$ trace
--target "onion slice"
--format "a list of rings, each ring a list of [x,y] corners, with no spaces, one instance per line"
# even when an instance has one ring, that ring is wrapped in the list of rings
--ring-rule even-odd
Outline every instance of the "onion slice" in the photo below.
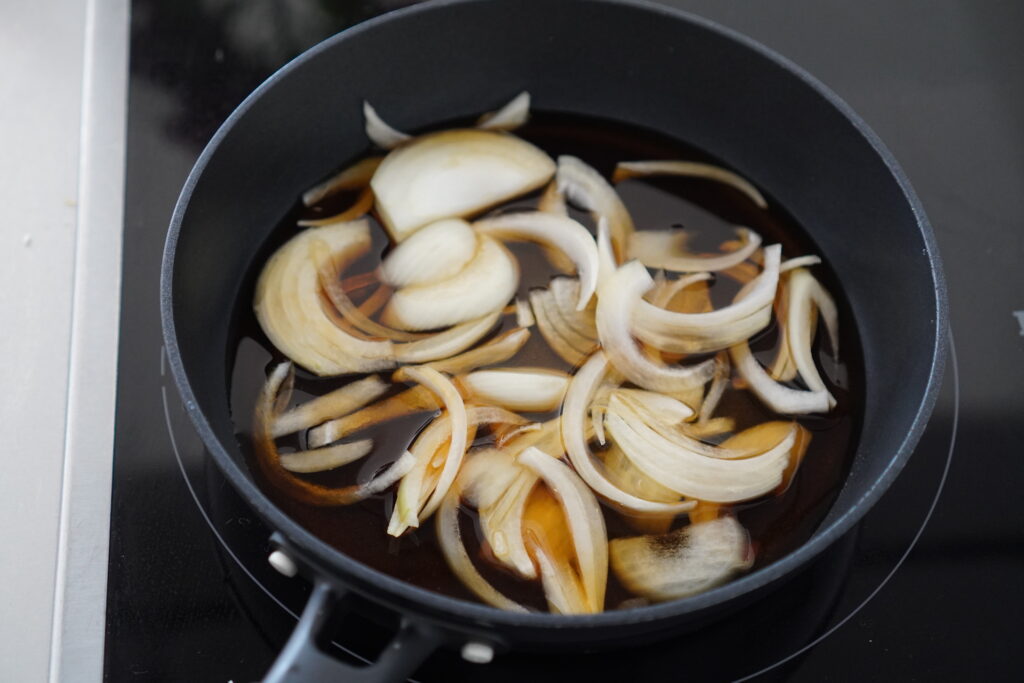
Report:
[[[546,292],[535,291],[531,293],[531,304],[538,330],[550,348],[564,361],[571,366],[577,366],[585,360],[587,351],[578,349],[568,341],[556,324],[553,311],[548,308],[546,296]],[[595,342],[589,350],[597,347]]]
[[[587,444],[586,427],[587,415],[591,399],[608,370],[608,360],[602,352],[598,351],[590,357],[572,378],[563,403],[561,422],[561,434],[566,453],[576,472],[596,494],[628,510],[640,513],[656,513],[678,514],[691,508],[696,504],[687,502],[668,504],[647,500],[628,493],[616,486],[595,466]]]
[[[633,233],[629,239],[628,257],[640,260],[645,266],[679,272],[710,272],[728,269],[750,258],[761,247],[762,239],[757,233],[747,228],[738,228],[737,233],[743,241],[742,246],[731,252],[716,256],[700,256],[686,253],[684,247],[688,235],[682,230],[644,230]]]
[[[316,448],[335,441],[358,431],[383,422],[419,412],[437,409],[440,405],[434,394],[424,387],[414,387],[395,395],[369,405],[355,412],[329,421],[311,430],[307,438],[310,447]]]
[[[342,191],[349,191],[363,188],[369,185],[371,178],[384,157],[380,156],[370,156],[358,161],[303,193],[302,198],[303,204],[308,207],[313,206],[325,198]]]
[[[561,403],[569,382],[569,374],[545,368],[516,367],[518,368],[499,368],[475,371],[459,377],[457,382],[474,402],[494,404],[511,410],[530,412],[544,412],[556,409]]]
[[[828,393],[815,365],[811,350],[813,340],[810,331],[811,305],[816,306],[827,331],[833,351],[838,349],[838,312],[833,299],[810,272],[803,268],[797,268],[790,273],[787,291],[788,296],[787,309],[787,333],[791,356],[808,389],[813,392],[824,391]],[[829,394],[829,408],[835,407],[835,399]]]
[[[607,221],[611,242],[618,260],[625,258],[630,237],[634,231],[634,225],[627,209],[613,187],[595,169],[576,157],[567,155],[559,156],[556,178],[559,191],[573,203],[592,214],[595,220],[603,218]]]
[[[344,416],[362,407],[381,396],[388,389],[388,385],[377,375],[372,375],[346,385],[329,393],[319,396],[277,416],[273,423],[272,434],[275,438],[310,428],[326,421]]]
[[[643,388],[670,394],[681,392],[705,383],[713,374],[713,364],[709,361],[687,367],[668,367],[644,356],[632,338],[630,320],[637,306],[647,304],[642,299],[643,294],[653,286],[653,281],[641,263],[634,261],[619,268],[614,275],[601,285],[597,309],[597,325],[601,343],[615,368],[631,381]]]
[[[710,521],[692,524],[665,536],[655,537],[647,536],[612,540],[609,545],[611,567],[618,578],[629,590],[650,599],[660,601],[682,598],[703,592],[723,583],[736,573],[749,568],[753,561],[753,551],[746,531],[734,518],[726,516]]]
[[[466,350],[490,332],[501,318],[501,311],[493,311],[473,320],[456,325],[448,329],[418,340],[394,345],[394,353],[397,361],[404,363],[424,363],[449,358]]]
[[[452,277],[464,268],[477,252],[477,237],[470,224],[461,219],[444,219],[425,226],[398,245],[384,258],[379,270],[382,281],[395,288],[429,284]]]
[[[368,101],[363,101],[363,110],[365,121],[365,131],[368,138],[376,145],[384,149],[392,149],[409,140],[412,136],[394,128],[384,121]]]
[[[341,375],[357,372],[372,372],[393,367],[395,363],[393,344],[389,341],[369,341],[352,336],[337,326],[321,301],[319,271],[324,259],[331,259],[336,263],[347,263],[366,252],[370,245],[369,224],[362,220],[303,231],[287,242],[274,253],[263,268],[256,286],[254,309],[261,327],[275,347],[298,364],[321,376]]]
[[[478,368],[506,361],[514,356],[525,344],[531,336],[530,329],[516,328],[504,333],[482,345],[446,359],[431,362],[426,365],[439,371],[453,375],[468,372]]]
[[[612,443],[603,454],[602,460],[609,479],[622,489],[634,495],[650,500],[667,503],[679,502],[680,494],[660,484],[649,477],[636,467],[616,444]],[[672,523],[678,515],[673,514],[655,515],[639,515],[633,514],[624,516],[628,525],[644,533],[666,533],[671,527]]]
[[[395,292],[384,311],[382,319],[385,323],[401,329],[412,330],[435,329],[464,322],[501,309],[514,296],[519,280],[518,263],[505,247],[492,238],[480,235],[477,252],[461,271],[449,278],[428,284],[404,287]]]
[[[748,343],[744,341],[730,348],[730,356],[739,374],[762,403],[779,414],[796,414],[825,413],[829,411],[831,398],[828,391],[804,391],[787,387],[775,381],[762,367],[750,351]]]
[[[608,567],[608,541],[602,512],[599,503],[584,482],[564,463],[551,457],[535,448],[529,447],[518,456],[519,462],[529,468],[544,480],[561,504],[573,539],[579,570],[591,612],[603,611]]]
[[[516,321],[517,326],[521,328],[527,328],[532,327],[535,323],[535,319],[530,305],[528,301],[517,298],[514,305],[515,309]]]
[[[573,219],[539,211],[507,213],[479,220],[474,223],[474,227],[478,232],[502,239],[525,240],[537,242],[561,250],[575,265],[581,287],[575,310],[584,310],[596,290],[598,275],[598,254],[595,241],[587,229]]]
[[[806,255],[804,256],[796,257],[783,261],[780,266],[780,272],[784,273],[797,268],[802,268],[821,264],[821,258],[815,255]]]
[[[616,167],[613,177],[613,182],[617,183],[628,178],[661,175],[673,175],[707,179],[731,186],[744,194],[762,209],[767,208],[767,202],[761,193],[748,181],[739,175],[721,167],[705,163],[686,161],[662,161],[640,161],[620,162]]]
[[[488,130],[513,130],[525,124],[529,118],[531,97],[528,91],[523,91],[499,109],[485,114],[477,122],[477,128]]]
[[[370,439],[364,439],[358,441],[338,444],[322,448],[280,455],[280,464],[288,471],[298,473],[312,473],[330,470],[355,462],[371,452],[374,442]]]
[[[731,369],[728,352],[721,352],[715,356],[715,365],[714,374],[709,389],[701,404],[697,422],[705,425],[712,417],[729,383]]]
[[[583,310],[576,310],[576,303],[579,298],[580,287],[579,282],[576,278],[557,277],[551,280],[548,289],[553,297],[554,303],[562,317],[577,334],[596,342],[597,338],[597,330],[595,321],[596,305],[596,299],[591,299],[590,304]]]
[[[553,181],[546,186],[538,201],[537,210],[556,215],[565,216],[569,215],[568,207],[563,194],[559,189],[557,181]]]
[[[597,347],[597,338],[586,336],[577,331],[571,323],[562,314],[555,301],[552,293],[548,290],[531,290],[530,299],[533,310],[544,317],[549,322],[555,334],[570,346],[585,357],[594,351]]]
[[[389,154],[379,167],[371,182],[381,220],[395,242],[401,242],[419,228],[440,219],[467,216],[540,187],[552,177],[556,166],[549,156],[535,146],[507,133],[470,129],[455,129],[420,136]]]
[[[359,219],[365,216],[372,209],[374,202],[373,192],[368,188],[364,188],[359,194],[352,206],[340,213],[326,217],[314,219],[301,219],[296,222],[299,227],[319,227],[335,223],[346,222]]]

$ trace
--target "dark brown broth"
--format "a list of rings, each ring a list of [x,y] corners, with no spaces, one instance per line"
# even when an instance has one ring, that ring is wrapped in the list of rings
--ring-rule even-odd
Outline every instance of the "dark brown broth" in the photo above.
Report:
[[[824,379],[839,404],[830,415],[802,417],[798,419],[814,436],[799,471],[786,493],[732,506],[757,548],[755,568],[771,563],[801,545],[820,524],[839,491],[855,450],[863,399],[860,345],[849,309],[827,263],[813,269],[838,302],[840,311],[841,355],[839,364],[824,350],[822,333],[815,340],[815,351]],[[761,210],[736,190],[711,181],[677,178],[626,181],[617,187],[639,230],[684,226],[694,235],[693,248],[715,251],[720,242],[734,237],[734,225],[746,225],[761,234],[766,244],[782,243],[784,258],[817,253],[805,231],[780,207],[770,201],[769,210]],[[432,521],[396,540],[385,533],[394,500],[394,491],[349,507],[325,508],[300,504],[267,485],[254,465],[253,471],[267,495],[287,514],[333,547],[376,569],[419,586],[458,598],[477,600],[449,570],[437,546]],[[576,116],[535,114],[529,125],[516,132],[553,155],[571,154],[584,159],[608,178],[618,160],[680,159],[719,162],[704,152],[660,134],[620,124]],[[251,308],[253,285],[266,257],[294,233],[296,218],[328,215],[347,207],[353,196],[339,196],[309,211],[298,204],[280,223],[253,266],[235,312],[236,346],[231,389],[231,404],[240,443],[253,464],[249,427],[256,397],[270,365],[284,359],[260,331]],[[363,460],[333,472],[310,475],[311,481],[338,486],[364,480],[396,458],[434,415],[423,413],[368,429],[359,435],[374,438],[375,451]],[[537,583],[524,581],[486,561],[479,561],[480,572],[500,590],[519,602],[544,609],[543,593]],[[779,417],[762,407],[750,392],[728,389],[716,414],[736,417],[739,429]],[[554,271],[535,246],[512,244],[522,268],[520,296],[547,284]],[[542,366],[571,371],[535,331],[527,345],[508,364]],[[293,405],[349,382],[352,378],[322,379],[298,369]],[[383,229],[374,223],[374,249],[346,272],[351,275],[375,268],[388,246]],[[472,557],[479,559],[485,555],[474,512],[467,509],[462,517],[463,534]],[[750,342],[756,356],[765,364],[771,361],[779,337],[774,324]],[[605,515],[610,538],[637,535],[621,515],[606,506]],[[728,304],[737,287],[727,277],[718,277],[710,289],[715,307]],[[606,609],[614,609],[631,597],[610,572]],[[305,447],[304,437],[294,436],[278,441],[283,451]],[[536,195],[508,205],[532,209]],[[516,326],[514,316],[507,316],[499,332]],[[588,215],[574,211],[574,217],[592,228]],[[540,421],[556,415],[527,415]]]

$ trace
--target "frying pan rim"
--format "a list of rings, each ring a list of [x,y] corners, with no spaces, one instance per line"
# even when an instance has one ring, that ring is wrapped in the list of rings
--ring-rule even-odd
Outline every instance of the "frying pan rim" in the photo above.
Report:
[[[585,0],[592,7],[596,4],[658,14],[668,20],[685,22],[749,49],[753,58],[764,58],[793,75],[844,116],[878,155],[909,205],[925,247],[935,294],[935,337],[930,344],[931,360],[927,385],[909,429],[880,476],[845,511],[824,528],[820,528],[804,544],[772,564],[697,596],[655,605],[588,615],[555,615],[543,613],[515,613],[446,596],[396,579],[344,555],[308,532],[276,507],[230,455],[199,408],[179,351],[174,320],[173,279],[176,246],[192,195],[224,138],[269,89],[310,60],[338,43],[388,22],[412,20],[421,13],[444,11],[448,6],[502,3],[507,0],[437,0],[380,15],[327,38],[281,67],[245,98],[220,126],[198,158],[185,183],[172,214],[161,267],[160,302],[164,341],[171,371],[192,422],[208,450],[229,481],[266,521],[300,551],[315,559],[315,564],[332,570],[344,584],[354,581],[358,587],[376,586],[372,599],[407,610],[411,602],[420,613],[442,620],[454,617],[487,626],[537,630],[596,629],[674,618],[711,609],[776,582],[817,556],[856,524],[888,488],[909,459],[934,408],[943,377],[947,355],[948,304],[945,277],[934,234],[920,202],[901,166],[875,133],[837,94],[796,64],[766,46],[738,32],[688,12],[639,0]],[[571,5],[584,0],[558,0]]]

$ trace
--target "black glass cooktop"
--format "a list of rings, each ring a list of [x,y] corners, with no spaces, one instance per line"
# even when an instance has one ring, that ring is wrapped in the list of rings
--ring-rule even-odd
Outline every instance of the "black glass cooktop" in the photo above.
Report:
[[[1024,57],[1017,36],[1024,23],[1022,4],[947,0],[909,3],[790,0],[762,3],[733,0],[665,1],[747,33],[806,67],[846,99],[889,145],[915,185],[935,227],[949,282],[955,348],[934,417],[905,472],[860,526],[799,577],[771,596],[711,627],[634,650],[554,658],[501,655],[485,669],[444,653],[434,656],[416,676],[420,681],[523,680],[615,680],[987,680],[1020,679],[1024,672],[1015,647],[1020,612],[1024,611],[1024,516],[1019,507],[1024,429]],[[344,27],[407,3],[390,1],[266,0],[135,0],[132,5],[123,294],[104,678],[111,681],[253,681],[264,673],[293,626],[309,586],[275,573],[266,562],[268,531],[224,482],[194,436],[165,367],[157,301],[160,257],[170,212],[188,170],[218,125],[251,89],[290,58]],[[351,624],[338,633],[339,656],[360,658],[382,637],[371,624]]]

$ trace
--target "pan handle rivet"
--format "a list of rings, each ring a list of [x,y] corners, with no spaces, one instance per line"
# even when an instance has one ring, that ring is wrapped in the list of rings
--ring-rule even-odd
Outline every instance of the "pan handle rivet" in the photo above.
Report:
[[[290,578],[296,576],[298,569],[293,559],[281,550],[275,550],[269,555],[268,560],[269,564],[277,571],[281,574]]]
[[[493,648],[489,645],[481,642],[472,641],[464,644],[461,650],[461,656],[465,661],[476,664],[486,664],[491,662],[494,656]]]

